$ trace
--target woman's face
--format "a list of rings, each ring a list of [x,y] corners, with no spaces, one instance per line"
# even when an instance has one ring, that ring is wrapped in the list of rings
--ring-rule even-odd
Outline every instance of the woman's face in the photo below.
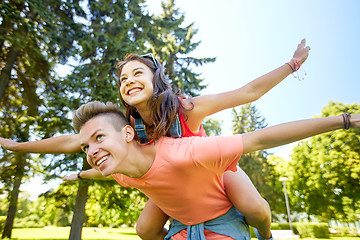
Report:
[[[135,107],[143,106],[146,107],[149,100],[153,94],[153,73],[149,67],[142,63],[138,61],[134,60],[127,63],[123,66],[121,74],[119,79],[120,87],[120,93],[124,101],[128,104]]]

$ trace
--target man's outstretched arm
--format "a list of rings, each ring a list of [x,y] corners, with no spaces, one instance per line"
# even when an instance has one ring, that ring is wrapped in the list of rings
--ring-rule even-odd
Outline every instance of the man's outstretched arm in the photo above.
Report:
[[[73,135],[64,135],[40,140],[36,141],[22,142],[18,142],[8,139],[0,137],[0,145],[5,149],[19,152],[38,153],[71,154],[76,153],[81,151],[80,144],[80,139],[78,133]]]
[[[76,174],[72,174],[63,178],[64,181],[76,181],[85,179],[104,180],[113,180],[113,177],[109,176],[103,176],[100,171],[97,170],[92,168],[87,170],[81,171],[80,172]]]
[[[243,153],[247,153],[252,152],[259,150],[271,148],[283,145],[300,140],[319,134],[339,129],[343,129],[347,121],[342,114],[338,116],[327,117],[302,120],[285,123],[262,129],[249,133],[243,134]],[[351,128],[360,128],[360,114],[354,114],[350,115],[349,126]]]

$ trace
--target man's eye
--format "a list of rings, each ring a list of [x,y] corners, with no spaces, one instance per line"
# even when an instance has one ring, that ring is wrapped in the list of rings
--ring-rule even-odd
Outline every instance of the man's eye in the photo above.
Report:
[[[85,152],[87,152],[89,148],[89,146],[85,146],[81,149]]]
[[[96,141],[97,139],[98,141],[102,139],[103,137],[103,135],[99,135],[96,137]]]
[[[125,77],[121,78],[120,79],[120,83],[122,83],[126,81],[128,79]]]
[[[135,71],[135,76],[137,76],[141,74],[142,72],[141,71],[137,71],[136,73]]]

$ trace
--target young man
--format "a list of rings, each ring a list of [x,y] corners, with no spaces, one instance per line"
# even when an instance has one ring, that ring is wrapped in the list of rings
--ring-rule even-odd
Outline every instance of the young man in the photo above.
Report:
[[[350,114],[339,116],[305,120],[282,124],[241,135],[210,137],[195,137],[178,139],[163,137],[146,145],[139,145],[134,139],[134,131],[125,118],[116,104],[95,102],[91,102],[82,106],[75,112],[73,120],[74,127],[80,134],[82,150],[87,153],[87,159],[93,169],[69,176],[64,180],[78,180],[78,178],[101,178],[100,172],[105,177],[111,176],[123,186],[137,188],[143,192],[160,208],[168,215],[175,219],[166,239],[186,239],[186,230],[191,239],[250,239],[249,230],[244,218],[233,208],[225,193],[222,180],[223,172],[230,167],[234,172],[241,154],[278,146],[336,129],[353,127],[360,128],[360,114],[354,114],[350,125]]]

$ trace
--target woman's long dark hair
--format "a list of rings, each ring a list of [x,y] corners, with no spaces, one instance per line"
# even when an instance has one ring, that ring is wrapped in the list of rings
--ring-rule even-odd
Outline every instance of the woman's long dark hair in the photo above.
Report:
[[[151,112],[154,125],[154,129],[153,133],[154,138],[158,138],[165,135],[167,136],[172,123],[176,117],[176,115],[179,111],[179,108],[181,104],[179,97],[181,97],[180,93],[175,94],[172,90],[167,77],[164,72],[164,68],[160,62],[154,58],[156,62],[157,66],[156,67],[152,58],[147,56],[143,57],[135,54],[130,54],[122,61],[117,64],[118,68],[117,73],[120,78],[123,66],[127,63],[131,61],[138,61],[144,64],[149,67],[152,71],[154,75],[153,82],[153,86],[154,90],[148,106],[152,111]],[[131,116],[135,118],[139,118],[140,116],[135,107],[131,106],[124,101],[120,92],[120,97],[122,102],[126,108],[126,116],[129,121]],[[119,85],[120,87],[120,81],[118,81]]]

